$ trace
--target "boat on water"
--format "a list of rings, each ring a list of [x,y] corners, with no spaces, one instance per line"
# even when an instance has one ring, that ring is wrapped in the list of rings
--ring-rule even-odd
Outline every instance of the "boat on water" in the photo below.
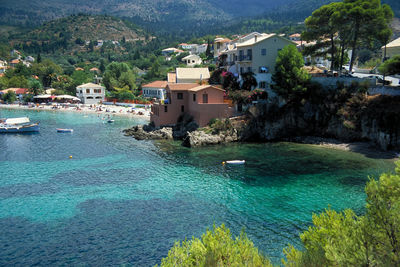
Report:
[[[112,119],[106,121],[109,123],[113,123],[115,121]]]
[[[245,164],[245,160],[231,160],[223,162],[223,166],[225,164],[237,165],[240,165]]]
[[[38,132],[39,130],[39,123],[32,123],[28,117],[21,117],[19,118],[14,118],[0,119],[0,133],[14,133],[33,132]]]
[[[69,129],[57,128],[57,130],[56,128],[57,132],[64,133],[72,133],[73,131],[73,129]]]

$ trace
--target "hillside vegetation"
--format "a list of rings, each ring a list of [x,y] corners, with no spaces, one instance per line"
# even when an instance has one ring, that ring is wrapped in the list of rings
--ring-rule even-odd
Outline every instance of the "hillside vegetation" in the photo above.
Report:
[[[247,1],[231,0],[224,1],[214,0],[112,0],[105,1],[97,0],[21,0],[17,1],[9,0],[3,0],[0,9],[0,24],[31,26],[37,26],[47,21],[77,13],[98,14],[106,14],[128,19],[155,32],[191,33],[194,31],[201,34],[210,33],[214,29],[219,29],[234,24],[243,19],[248,19],[255,16],[261,16],[257,19],[271,19],[276,22],[288,24],[302,21],[322,4],[333,2],[332,0],[251,0]],[[383,2],[391,5],[396,15],[400,16],[400,3],[396,0],[384,0]],[[239,28],[235,25],[234,29]]]
[[[103,50],[106,48],[114,50],[123,50],[122,43],[132,43],[133,46],[136,42],[142,43],[152,39],[153,37],[140,28],[129,22],[113,17],[103,15],[93,16],[79,14],[81,15],[73,15],[60,19],[45,23],[41,26],[33,30],[20,32],[10,36],[9,41],[12,45],[30,53],[53,53],[60,50],[64,53],[71,53],[75,51],[92,51],[100,48],[97,44],[98,39],[104,41]]]

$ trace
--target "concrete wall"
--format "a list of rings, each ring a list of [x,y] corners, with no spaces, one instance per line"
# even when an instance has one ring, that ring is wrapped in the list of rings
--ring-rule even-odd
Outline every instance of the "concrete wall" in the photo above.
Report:
[[[377,87],[374,87],[369,89],[368,92],[369,95],[381,95],[396,96],[400,96],[400,87],[396,87],[381,86]]]
[[[400,55],[400,47],[388,47],[386,50],[386,56],[388,57],[392,57],[396,55]],[[382,49],[382,56],[384,53],[384,49]]]
[[[337,83],[344,83],[344,85],[348,86],[352,84],[354,82],[362,83],[363,82],[368,82],[370,86],[376,86],[376,79],[366,79],[350,77],[312,77],[311,81],[317,82],[324,86],[324,87],[328,87],[332,89],[336,89]]]

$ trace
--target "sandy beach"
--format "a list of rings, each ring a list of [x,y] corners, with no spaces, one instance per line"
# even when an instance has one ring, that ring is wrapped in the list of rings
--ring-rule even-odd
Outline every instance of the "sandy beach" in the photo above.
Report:
[[[348,143],[342,142],[338,140],[330,138],[326,138],[311,136],[292,138],[287,141],[306,144],[319,146],[333,149],[337,149],[347,151],[349,151],[361,154],[369,158],[382,159],[399,160],[400,153],[395,151],[384,151],[378,148],[375,144],[367,142],[354,142]]]
[[[0,104],[1,109],[41,110],[51,111],[58,112],[74,112],[84,114],[101,114],[114,116],[137,117],[148,119],[150,119],[150,108],[136,107],[132,107],[112,105],[70,105],[72,106],[58,104],[60,105],[30,105],[8,104]]]

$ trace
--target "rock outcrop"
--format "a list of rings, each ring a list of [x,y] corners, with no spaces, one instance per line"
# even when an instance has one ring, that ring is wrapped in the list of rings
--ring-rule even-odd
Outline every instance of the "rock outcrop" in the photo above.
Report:
[[[131,136],[138,140],[163,140],[161,139],[172,140],[173,138],[173,131],[171,127],[166,127],[159,129],[153,129],[146,125],[140,125],[129,129],[124,130],[125,136]]]
[[[200,130],[189,132],[188,132],[186,137],[184,139],[182,145],[188,147],[196,147],[200,146],[213,145],[227,143],[236,142],[240,140],[240,138],[236,129],[234,129],[230,131],[224,131],[217,134],[209,133],[204,132],[206,131]]]

